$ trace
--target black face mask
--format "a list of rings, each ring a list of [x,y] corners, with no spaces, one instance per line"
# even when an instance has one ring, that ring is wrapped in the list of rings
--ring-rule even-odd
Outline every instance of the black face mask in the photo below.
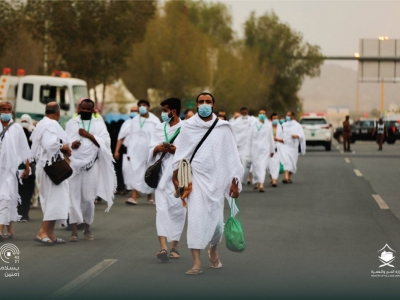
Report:
[[[90,120],[92,115],[92,112],[80,112],[81,118],[83,120]]]

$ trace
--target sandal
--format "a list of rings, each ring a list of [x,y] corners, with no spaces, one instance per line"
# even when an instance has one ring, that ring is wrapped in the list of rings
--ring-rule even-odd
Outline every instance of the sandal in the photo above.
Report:
[[[282,183],[286,184],[289,183],[288,180],[284,179],[283,178]]]
[[[94,240],[94,238],[90,231],[91,230],[86,230],[82,233],[84,233],[85,240],[92,241]]]
[[[64,240],[60,238],[55,238],[57,239],[52,242],[55,244],[66,244],[65,240]]]
[[[199,269],[190,269],[186,272],[184,273],[187,275],[198,275],[202,273],[203,272]]]
[[[14,235],[7,233],[2,235],[4,239],[13,239]]]
[[[264,193],[266,191],[264,189],[260,189],[259,192],[260,193]]]
[[[72,234],[70,238],[69,237],[69,242],[78,242],[78,235]]]
[[[134,198],[130,198],[124,202],[129,205],[137,205],[138,204],[137,200],[133,199]]]
[[[165,262],[169,260],[168,253],[166,249],[161,249],[157,254],[157,258],[159,259],[163,262]]]
[[[50,238],[46,237],[45,237],[41,239],[36,237],[35,239],[34,237],[34,241],[41,243],[46,246],[54,246],[54,244],[51,240]]]
[[[216,269],[220,269],[222,268],[222,264],[220,260],[219,261],[219,257],[216,261],[212,261],[210,255],[210,251],[208,251],[208,256],[211,263],[210,268]]]
[[[180,255],[176,248],[172,248],[171,247],[170,252],[169,258],[172,259],[179,259],[180,257]],[[177,256],[173,255],[173,253],[177,254]]]

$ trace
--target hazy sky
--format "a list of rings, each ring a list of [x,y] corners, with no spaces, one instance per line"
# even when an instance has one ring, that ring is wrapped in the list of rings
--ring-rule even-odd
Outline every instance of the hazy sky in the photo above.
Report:
[[[226,0],[208,2],[223,2],[230,8],[233,18],[233,27],[240,37],[243,36],[243,25],[252,10],[259,16],[272,9],[279,16],[280,20],[290,25],[290,27],[302,33],[306,41],[320,46],[324,55],[352,56],[355,52],[359,52],[359,39],[364,38],[376,38],[383,36],[400,39],[400,1],[356,1],[352,0],[342,1],[325,1],[321,0],[311,1],[276,1],[266,0],[262,1],[250,0],[246,1]],[[349,62],[329,61],[329,63],[336,63],[356,69],[358,62]]]

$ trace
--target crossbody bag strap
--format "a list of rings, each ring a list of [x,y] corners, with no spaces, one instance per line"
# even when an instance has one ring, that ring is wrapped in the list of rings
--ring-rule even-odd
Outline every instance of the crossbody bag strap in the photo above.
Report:
[[[204,135],[202,139],[196,147],[194,151],[190,160],[190,164],[191,163],[196,153],[200,147],[209,135],[216,125],[219,119],[218,116],[212,125],[208,130],[206,134]]]
[[[3,136],[7,131],[14,123],[13,121],[12,123],[8,124],[3,130],[0,134],[0,138],[3,137]]]
[[[177,137],[178,137],[179,133],[177,135],[170,140],[170,144],[172,144]],[[161,161],[164,157],[165,157],[166,153],[163,153],[160,158]]]

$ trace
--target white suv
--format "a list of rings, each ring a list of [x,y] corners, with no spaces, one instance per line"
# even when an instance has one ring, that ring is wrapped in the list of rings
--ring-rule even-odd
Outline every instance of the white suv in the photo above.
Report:
[[[306,145],[312,146],[316,146],[320,145],[324,146],[326,151],[330,151],[331,149],[332,138],[333,134],[332,127],[323,116],[316,114],[308,114],[302,116],[299,123],[302,125],[304,132],[306,140]]]

